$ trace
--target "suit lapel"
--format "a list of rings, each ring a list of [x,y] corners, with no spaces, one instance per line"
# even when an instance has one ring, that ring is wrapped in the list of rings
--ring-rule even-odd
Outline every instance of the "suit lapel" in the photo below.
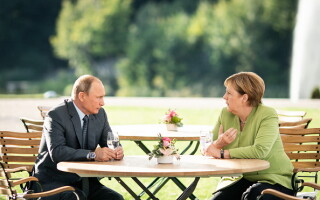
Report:
[[[79,116],[74,106],[72,101],[66,101],[67,108],[70,115],[77,138],[80,145],[80,149],[83,145],[81,124]]]

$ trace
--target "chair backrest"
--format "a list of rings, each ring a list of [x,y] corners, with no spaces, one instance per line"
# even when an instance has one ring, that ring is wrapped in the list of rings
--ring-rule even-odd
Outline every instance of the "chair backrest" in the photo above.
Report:
[[[320,157],[319,153],[320,149],[320,128],[298,129],[292,129],[280,128],[280,132],[282,141],[284,145],[284,149],[288,156],[291,160],[295,168],[305,171],[314,170],[314,168],[320,167],[320,163],[319,161]]]
[[[14,187],[12,181],[10,181],[11,175],[11,173],[8,173],[6,170],[6,168],[2,162],[0,162],[0,194],[11,197],[15,196],[17,193],[17,192]]]
[[[296,176],[303,177],[313,177],[316,183],[318,177],[318,173],[320,170],[320,160],[319,162],[320,156],[319,152],[320,150],[320,128],[296,129],[280,128],[280,132],[285,152],[291,160],[294,167],[294,174],[292,180],[292,184],[293,188],[297,189],[300,181],[296,181]],[[315,174],[311,176],[303,175],[296,175],[300,172],[310,172]]]
[[[26,167],[27,171],[31,172],[38,154],[40,142],[42,136],[42,132],[30,132],[32,133],[22,132],[0,131],[0,137],[1,157],[2,161],[6,164],[6,167],[10,169],[20,167]]]
[[[282,128],[291,128],[300,129],[304,129],[308,128],[309,125],[312,120],[312,118],[305,118],[298,121],[292,122],[279,121],[279,127]]]
[[[51,108],[50,106],[37,106],[37,107],[40,112],[41,117],[44,119],[47,113]]]
[[[22,117],[20,119],[22,122],[24,126],[25,127],[27,132],[33,132],[42,131],[43,130],[43,126],[44,120],[38,120]]]

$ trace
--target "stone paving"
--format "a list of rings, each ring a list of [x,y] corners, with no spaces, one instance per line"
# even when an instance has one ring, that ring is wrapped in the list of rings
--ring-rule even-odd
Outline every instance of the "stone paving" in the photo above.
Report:
[[[25,130],[22,123],[19,119],[21,117],[26,117],[34,119],[41,119],[39,110],[37,108],[38,105],[54,106],[62,102],[66,97],[59,97],[61,98],[43,99],[0,99],[0,130],[23,131]],[[105,102],[106,106],[135,106],[152,107],[177,108],[209,108],[207,109],[216,108],[221,108],[225,106],[225,101],[221,98],[168,98],[146,97],[106,97]],[[277,108],[286,108],[290,107],[303,108],[320,108],[320,100],[300,100],[297,102],[293,102],[288,99],[263,99],[264,104]]]

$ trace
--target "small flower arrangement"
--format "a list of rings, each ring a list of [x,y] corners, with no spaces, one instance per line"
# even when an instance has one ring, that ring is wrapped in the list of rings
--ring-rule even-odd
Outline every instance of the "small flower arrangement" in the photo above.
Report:
[[[178,126],[179,127],[183,126],[182,119],[184,118],[179,117],[179,116],[175,110],[169,109],[165,114],[163,118],[162,123],[169,124],[174,124]]]
[[[175,138],[173,139],[171,139],[167,137],[162,137],[160,133],[158,135],[159,139],[159,143],[156,145],[154,145],[154,149],[147,155],[149,155],[149,159],[150,161],[153,157],[158,158],[164,156],[174,155],[177,159],[180,159],[180,156],[178,152],[178,149],[175,148],[175,142],[176,142]]]

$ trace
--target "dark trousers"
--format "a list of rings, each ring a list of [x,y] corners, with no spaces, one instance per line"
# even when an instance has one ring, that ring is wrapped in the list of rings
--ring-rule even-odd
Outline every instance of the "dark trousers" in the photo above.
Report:
[[[243,178],[231,185],[226,187],[215,193],[211,200],[231,200],[229,199],[236,200],[257,200],[257,199],[261,194],[261,192],[265,189],[274,189],[289,195],[293,195],[294,194],[293,190],[291,190],[281,185],[277,184],[274,185],[266,183],[262,183],[252,182]],[[282,200],[272,195],[262,195],[264,196],[260,199],[263,200]]]
[[[121,195],[115,191],[101,184],[97,178],[93,177],[94,178],[88,178],[89,180],[89,190],[87,195],[84,191],[82,187],[83,187],[82,181],[80,181],[74,184],[69,185],[72,186],[76,189],[76,192],[80,198],[80,200],[123,200],[123,199],[122,195]],[[76,200],[76,196],[71,192],[65,192],[49,197],[45,197],[41,199],[45,200]],[[57,188],[63,186],[67,186],[63,183],[59,182],[53,182],[49,183],[41,183],[43,190],[44,191],[45,191]]]

